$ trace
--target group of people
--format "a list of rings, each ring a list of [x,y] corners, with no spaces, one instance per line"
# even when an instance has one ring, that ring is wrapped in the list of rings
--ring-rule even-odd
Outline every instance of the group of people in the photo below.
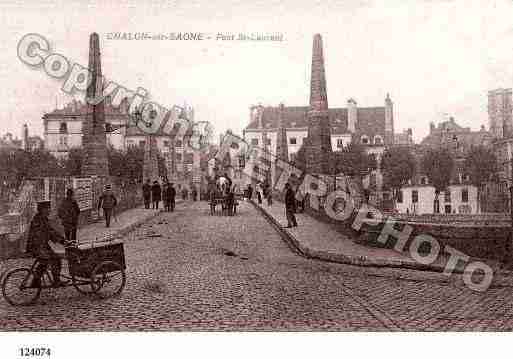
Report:
[[[173,212],[175,207],[176,191],[174,187],[174,183],[170,183],[166,180],[162,186],[155,180],[151,186],[149,178],[142,187],[144,203],[146,209],[150,209],[150,203],[152,203],[152,208],[158,210],[160,201],[163,201],[164,210]]]
[[[300,192],[295,191],[290,183],[286,183],[285,188],[285,206],[287,222],[288,222],[286,228],[297,227],[297,221],[294,213],[303,212],[305,208],[305,196]],[[267,205],[271,206],[273,202],[272,187],[266,183],[257,183],[254,190],[250,183],[245,191],[245,197],[252,201],[253,193],[255,191],[257,201],[260,206],[263,202],[263,198],[267,199]]]

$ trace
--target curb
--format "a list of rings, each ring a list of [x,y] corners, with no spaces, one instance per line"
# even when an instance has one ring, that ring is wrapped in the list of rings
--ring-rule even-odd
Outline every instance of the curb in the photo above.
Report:
[[[148,221],[156,217],[161,213],[165,213],[166,212],[161,209],[157,210],[159,211],[149,210],[152,211],[152,212],[145,216],[126,226],[121,228],[117,231],[111,234],[112,239],[117,239],[127,234],[143,224]],[[177,204],[182,202],[184,201],[180,200],[175,202]]]
[[[263,208],[252,201],[250,201],[263,215],[279,232],[281,237],[290,245],[294,248],[296,252],[307,258],[311,259],[357,266],[383,268],[383,267],[392,268],[397,268],[410,269],[414,270],[436,272],[440,273],[444,271],[445,267],[434,265],[427,265],[419,263],[413,263],[409,261],[378,259],[374,259],[364,256],[357,256],[347,255],[340,253],[335,253],[312,249],[302,243],[294,235],[285,228],[270,214]],[[451,274],[463,274],[464,270],[456,269]]]

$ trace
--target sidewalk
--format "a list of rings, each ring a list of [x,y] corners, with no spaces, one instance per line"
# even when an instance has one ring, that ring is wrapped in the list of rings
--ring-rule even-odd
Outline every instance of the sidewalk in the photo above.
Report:
[[[261,211],[302,255],[309,258],[354,265],[362,266],[402,268],[440,272],[443,272],[449,257],[441,255],[434,263],[427,265],[417,262],[406,254],[400,253],[390,249],[369,247],[355,243],[347,236],[334,230],[331,225],[322,222],[306,214],[301,213],[296,215],[298,227],[284,228],[287,224],[284,204],[275,200],[272,206],[265,204],[260,205],[253,203],[255,207]],[[460,260],[455,272],[463,274],[464,264]]]
[[[145,222],[156,216],[160,213],[160,210],[145,209],[144,206],[126,210],[111,218],[111,224],[109,228],[106,227],[103,219],[97,222],[89,224],[83,227],[79,228],[77,235],[77,240],[79,245],[89,244],[93,242],[101,242],[115,239],[124,235]]]

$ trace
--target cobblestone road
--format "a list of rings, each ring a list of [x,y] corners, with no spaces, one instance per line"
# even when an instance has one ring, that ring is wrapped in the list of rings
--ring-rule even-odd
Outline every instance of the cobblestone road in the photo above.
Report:
[[[513,324],[512,287],[504,284],[492,286],[486,293],[475,293],[465,288],[459,280],[450,280],[437,273],[392,269],[366,268],[309,260],[299,256],[283,241],[273,227],[249,204],[243,202],[237,217],[209,217],[206,202],[181,204],[175,213],[163,213],[125,237],[125,249],[127,261],[127,284],[121,296],[105,300],[97,300],[80,295],[71,288],[44,291],[37,305],[21,308],[11,307],[0,299],[0,329],[9,330],[331,330],[511,330]]]

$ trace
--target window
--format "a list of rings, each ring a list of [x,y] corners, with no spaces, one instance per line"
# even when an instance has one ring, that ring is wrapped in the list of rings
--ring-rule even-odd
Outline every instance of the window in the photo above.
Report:
[[[289,139],[289,144],[293,145],[297,144],[297,139],[294,137],[293,137]]]
[[[244,168],[245,166],[245,158],[242,154],[240,157],[239,155],[239,166],[240,168]]]
[[[178,161],[182,161],[182,155],[183,154],[179,153],[174,154],[176,155],[176,160]]]
[[[164,146],[167,147],[169,147],[169,141],[165,140],[164,142]]]
[[[257,146],[259,142],[257,138],[253,138],[252,140],[251,138],[251,145]]]
[[[177,140],[176,143],[176,147],[182,147],[182,141],[181,140]]]
[[[266,139],[266,143],[267,145],[271,145],[271,139],[267,138],[269,139]]]
[[[462,189],[462,193],[461,191],[462,197],[462,201],[463,203],[467,203],[468,201],[468,189]]]
[[[374,138],[374,144],[378,145],[382,145],[383,143],[382,137],[378,135],[377,134]]]
[[[59,144],[62,146],[67,146],[67,136],[61,136],[59,139]]]
[[[361,138],[361,143],[364,144],[369,144],[369,140],[368,136],[364,135]]]
[[[451,201],[451,192],[450,190],[446,190],[444,193],[444,198],[445,202],[450,203]]]
[[[186,153],[184,156],[184,163],[188,164],[192,164],[193,162],[193,153]]]
[[[403,191],[401,190],[400,189],[397,193],[397,203],[403,203]]]
[[[423,176],[420,181],[422,185],[424,185],[428,184],[428,180],[427,177]]]
[[[144,147],[146,143],[146,141],[144,140],[140,140],[139,142],[139,146],[142,147]]]
[[[343,148],[344,146],[344,144],[343,139],[337,139],[337,148]]]
[[[63,123],[60,123],[59,133],[66,133],[68,132],[67,123],[65,122],[61,122]]]
[[[418,203],[418,191],[416,190],[412,190],[412,203]]]
[[[134,141],[132,140],[127,140],[127,147],[134,147],[135,145]]]

